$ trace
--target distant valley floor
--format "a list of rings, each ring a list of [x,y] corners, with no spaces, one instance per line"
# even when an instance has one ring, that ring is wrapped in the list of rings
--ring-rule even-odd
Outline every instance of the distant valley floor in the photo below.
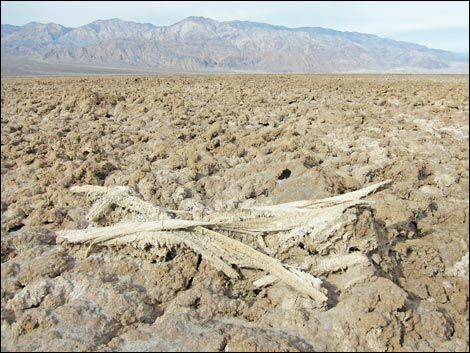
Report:
[[[285,72],[265,72],[249,70],[244,71],[236,70],[218,70],[212,69],[204,71],[188,71],[161,69],[157,68],[133,66],[102,66],[82,64],[66,63],[54,63],[29,57],[2,57],[1,64],[1,77],[24,77],[47,76],[79,76],[88,75],[92,76],[97,75],[126,75],[130,74],[143,75],[171,74],[184,73],[212,74],[231,73],[287,73]],[[428,74],[469,74],[469,67],[468,63],[455,63],[450,67],[445,69],[425,70],[419,68],[407,67],[397,68],[393,70],[385,71],[364,70],[360,71],[342,72],[345,73],[385,73]],[[312,73],[323,73],[321,72],[309,72]]]

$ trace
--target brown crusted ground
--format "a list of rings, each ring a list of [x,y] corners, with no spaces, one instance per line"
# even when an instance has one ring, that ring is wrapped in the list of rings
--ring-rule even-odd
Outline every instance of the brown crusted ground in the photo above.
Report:
[[[1,181],[2,257],[1,274],[2,350],[144,350],[306,351],[311,350],[468,351],[468,264],[456,272],[455,266],[468,251],[469,152],[468,148],[469,76],[343,75],[246,75],[242,76],[187,76],[2,79],[1,128],[2,144]],[[148,201],[173,209],[223,209],[336,195],[387,179],[393,179],[392,187],[374,195],[377,222],[385,229],[387,238],[373,258],[377,275],[341,293],[328,289],[333,298],[327,311],[319,311],[287,287],[279,285],[255,291],[248,271],[245,280],[234,284],[189,249],[178,249],[156,262],[117,252],[95,253],[87,257],[82,250],[66,250],[55,243],[55,230],[87,227],[85,197],[68,192],[70,185],[130,185]]]

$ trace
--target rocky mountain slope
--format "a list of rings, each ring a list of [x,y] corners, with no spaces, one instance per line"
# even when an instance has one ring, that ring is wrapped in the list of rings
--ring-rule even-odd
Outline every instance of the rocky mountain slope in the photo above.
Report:
[[[343,32],[317,27],[290,28],[266,24],[241,21],[220,22],[202,17],[189,17],[173,25],[161,27],[116,19],[96,21],[74,29],[55,24],[30,23],[21,27],[2,24],[1,46],[2,58],[25,56],[38,61],[52,63],[94,65],[113,67],[136,67],[183,71],[240,71],[281,72],[340,72],[363,71],[395,71],[399,70],[430,71],[457,68],[468,72],[468,60],[460,55],[446,51],[427,48],[421,45],[381,38],[374,35],[351,32]]]

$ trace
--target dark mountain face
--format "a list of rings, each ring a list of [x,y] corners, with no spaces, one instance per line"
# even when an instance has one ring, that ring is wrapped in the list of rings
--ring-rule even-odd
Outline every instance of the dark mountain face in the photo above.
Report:
[[[101,20],[95,21],[87,25],[81,26],[68,33],[61,38],[66,47],[67,46],[81,47],[95,44],[102,41],[117,39],[128,39],[132,38],[136,40],[142,39],[146,33],[156,28],[156,27],[150,24],[143,24],[115,19],[109,20]]]
[[[220,22],[201,17],[190,17],[171,26],[160,27],[116,19],[96,21],[74,29],[55,24],[32,23],[22,26],[2,25],[1,45],[2,57],[26,56],[50,63],[60,63],[114,66],[128,66],[185,71],[249,71],[272,72],[344,72],[368,70],[373,71],[389,71],[407,69],[431,71],[451,68],[455,66],[468,70],[468,58],[446,51],[432,49],[416,44],[385,39],[374,35],[351,32],[343,32],[317,27],[288,28],[281,26],[243,21]]]
[[[36,55],[44,53],[61,45],[59,43],[60,38],[73,29],[52,23],[43,24],[32,22],[20,27],[16,26],[2,25],[1,30],[1,50],[2,56]]]
[[[1,28],[1,38],[2,38],[14,32],[18,31],[20,27],[19,26],[9,25],[7,24],[3,25],[2,23]]]

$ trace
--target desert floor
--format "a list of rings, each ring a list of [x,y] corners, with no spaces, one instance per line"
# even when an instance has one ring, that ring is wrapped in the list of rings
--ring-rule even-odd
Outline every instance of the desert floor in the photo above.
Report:
[[[323,351],[327,350],[418,351],[468,351],[469,315],[468,295],[469,157],[469,75],[209,75],[46,78],[1,79],[1,351],[43,350],[92,351]],[[338,246],[332,248],[326,238],[318,250],[300,242],[293,254],[263,249],[282,262],[295,264],[321,279],[329,300],[323,308],[282,282],[257,289],[252,282],[266,274],[252,268],[238,268],[241,279],[231,280],[194,251],[183,246],[161,250],[162,257],[122,248],[99,247],[87,252],[85,247],[56,244],[57,231],[88,228],[90,203],[88,196],[69,192],[72,185],[128,186],[148,202],[173,210],[187,211],[196,219],[214,212],[340,195],[391,178],[391,186],[368,197],[373,203],[366,211],[368,228],[357,218],[335,238]],[[315,265],[328,256],[343,256],[341,238],[367,233],[367,241],[346,250],[364,258],[367,262],[320,272]],[[120,218],[118,210],[100,220],[102,226],[116,223]],[[237,239],[256,248],[258,244],[238,235]]]

